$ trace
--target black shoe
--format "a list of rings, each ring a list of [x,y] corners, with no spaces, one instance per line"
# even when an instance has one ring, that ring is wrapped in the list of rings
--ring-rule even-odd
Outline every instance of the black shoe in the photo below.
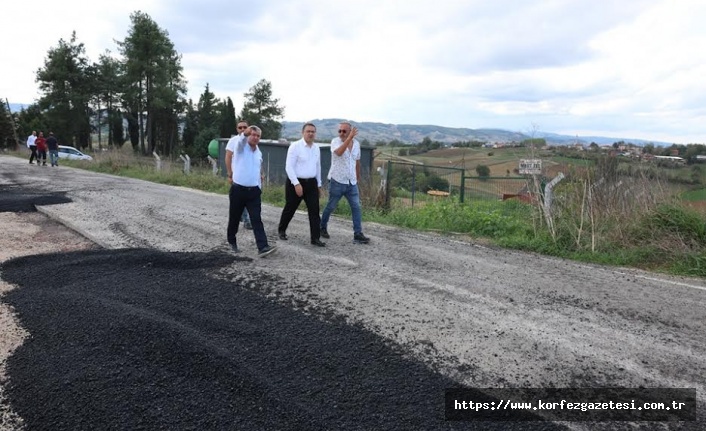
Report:
[[[276,250],[276,247],[267,245],[263,249],[259,250],[258,255],[260,257],[264,257],[272,253]]]
[[[312,241],[311,239],[311,244],[320,247],[325,247],[326,244],[321,241],[318,239],[313,239]]]
[[[370,241],[371,240],[367,237],[361,232],[362,233],[358,233],[354,234],[354,242],[362,244],[368,244]]]
[[[330,236],[328,232],[327,233],[327,229],[323,228],[320,231],[321,238],[322,237],[328,239],[330,238]]]
[[[41,165],[43,166],[47,166],[46,162],[45,162]]]
[[[237,246],[237,244],[229,244],[230,247],[233,253],[239,253],[240,251]]]
[[[279,239],[284,240],[288,240],[288,237],[284,231],[279,231],[278,233]]]

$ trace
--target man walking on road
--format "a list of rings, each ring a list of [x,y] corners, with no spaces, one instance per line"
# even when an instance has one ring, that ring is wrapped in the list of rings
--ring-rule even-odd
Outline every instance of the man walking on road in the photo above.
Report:
[[[49,136],[46,140],[46,144],[49,152],[49,156],[50,162],[52,167],[58,166],[58,142],[53,133],[54,132],[49,132]]]
[[[241,217],[240,221],[242,222],[245,229],[252,230],[252,226],[248,211],[245,209]],[[240,121],[237,125],[237,133],[240,134],[244,132],[248,127],[248,123],[245,121]]]
[[[321,219],[321,237],[329,238],[327,227],[330,216],[337,206],[341,198],[345,196],[351,208],[355,243],[368,244],[370,240],[362,233],[362,216],[359,195],[359,189],[357,184],[360,178],[360,159],[361,155],[360,144],[355,138],[358,131],[348,122],[340,122],[338,131],[339,137],[333,139],[331,143],[331,165],[329,173],[329,198]]]
[[[258,250],[258,255],[263,258],[275,251],[275,247],[269,246],[261,217],[262,175],[261,177],[262,154],[258,147],[261,135],[261,129],[256,126],[249,126],[244,132],[230,139],[227,144],[225,161],[228,172],[228,180],[231,185],[229,196],[230,201],[227,234],[227,240],[233,252],[238,253],[237,236],[239,222],[243,212],[247,208],[250,218]]]
[[[36,145],[37,133],[36,131],[33,131],[31,135],[28,137],[27,142],[27,147],[31,152],[29,162],[31,165],[36,158],[37,160],[37,149]]]
[[[40,166],[40,158],[43,161],[42,166],[46,166],[47,152],[46,140],[44,137],[43,132],[40,131],[38,136],[35,141],[36,147],[37,161],[37,165]]]
[[[287,240],[286,230],[302,200],[306,203],[309,219],[311,244],[322,248],[326,244],[320,241],[320,224],[319,205],[320,189],[322,184],[321,177],[320,147],[314,141],[316,133],[316,125],[307,122],[302,129],[303,138],[290,144],[287,153],[285,170],[288,178],[285,185],[285,195],[286,203],[282,212],[278,228],[278,235],[281,240]]]

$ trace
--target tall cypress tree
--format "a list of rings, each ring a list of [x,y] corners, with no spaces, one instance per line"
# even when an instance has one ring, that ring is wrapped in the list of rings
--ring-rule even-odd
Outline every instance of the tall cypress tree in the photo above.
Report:
[[[4,99],[0,99],[0,148],[14,148],[17,144],[15,141],[15,131],[13,127],[13,122],[10,118],[11,113],[7,107]]]
[[[236,133],[236,129],[237,125],[236,120],[236,114],[234,106],[232,101],[230,97],[227,98],[223,105],[222,110],[222,115],[220,129],[220,138],[229,138]]]

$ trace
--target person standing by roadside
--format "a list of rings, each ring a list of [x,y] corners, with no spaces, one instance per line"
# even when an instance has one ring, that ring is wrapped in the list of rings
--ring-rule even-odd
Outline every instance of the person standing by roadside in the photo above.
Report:
[[[40,131],[38,136],[35,142],[36,146],[37,154],[37,164],[38,166],[41,158],[43,162],[42,166],[46,166],[47,150],[46,140],[44,137],[43,132]]]
[[[256,126],[249,126],[244,132],[230,139],[227,144],[225,160],[228,172],[228,180],[231,185],[229,196],[229,213],[227,231],[227,240],[233,252],[238,253],[237,240],[238,225],[243,211],[247,208],[251,221],[259,256],[264,257],[275,251],[275,247],[269,246],[261,217],[261,204],[262,184],[261,167],[263,158],[258,146],[261,135],[261,129]]]
[[[32,134],[28,137],[27,142],[27,147],[31,152],[29,163],[33,165],[35,159],[37,159],[37,149],[36,145],[37,133],[36,131],[32,131]]]
[[[309,219],[311,244],[322,248],[326,245],[320,240],[320,226],[319,203],[321,180],[320,148],[314,141],[316,133],[316,126],[311,123],[305,123],[302,129],[303,138],[290,144],[287,153],[285,170],[288,178],[285,185],[285,198],[286,202],[282,212],[278,228],[279,239],[287,240],[286,230],[302,200],[306,203]]]
[[[329,180],[329,198],[321,219],[321,237],[330,238],[327,228],[328,221],[332,213],[336,208],[341,198],[345,196],[351,209],[354,235],[353,239],[355,243],[367,244],[370,240],[362,233],[362,216],[358,184],[360,177],[360,161],[361,153],[360,144],[355,138],[358,132],[357,128],[351,126],[350,122],[340,122],[338,131],[339,137],[334,138],[331,143],[331,165],[328,176]]]
[[[49,136],[46,140],[46,145],[48,149],[50,162],[52,167],[58,166],[58,142],[53,133],[54,132],[49,132]]]
[[[240,219],[243,224],[244,228],[248,230],[252,230],[252,226],[248,211],[245,209]],[[248,123],[245,121],[240,121],[237,125],[237,133],[240,134],[244,132],[248,127]]]

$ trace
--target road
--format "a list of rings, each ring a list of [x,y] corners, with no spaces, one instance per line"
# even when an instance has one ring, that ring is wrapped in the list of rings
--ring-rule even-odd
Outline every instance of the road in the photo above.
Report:
[[[65,300],[67,317],[85,301],[88,308],[81,337],[90,337],[91,324],[105,338],[115,331],[97,323],[103,315],[126,316],[153,324],[161,340],[171,339],[160,351],[168,352],[184,347],[179,340],[195,352],[209,350],[218,358],[229,358],[227,369],[252,357],[241,351],[232,357],[233,349],[252,349],[252,355],[284,354],[279,360],[315,379],[318,373],[343,385],[360,386],[357,408],[338,416],[323,405],[297,394],[301,415],[280,407],[274,417],[252,419],[256,429],[368,429],[372,423],[384,429],[472,429],[473,424],[443,421],[443,388],[644,387],[696,388],[699,395],[698,422],[679,423],[685,429],[704,429],[703,398],[706,379],[706,281],[697,279],[666,276],[637,270],[589,265],[485,246],[448,237],[366,223],[363,228],[372,241],[367,245],[353,244],[350,219],[333,219],[328,228],[331,238],[324,249],[309,246],[306,214],[298,212],[288,231],[289,241],[276,241],[276,228],[281,209],[263,204],[263,218],[268,236],[279,251],[264,259],[257,258],[255,244],[250,230],[239,234],[240,256],[230,256],[225,240],[228,200],[225,196],[67,168],[40,168],[13,157],[0,156],[0,188],[65,198],[71,202],[37,206],[39,211],[87,237],[106,250],[72,254],[51,267],[75,293],[64,297],[51,289],[58,276],[47,282],[36,280],[29,269],[38,262],[31,257],[16,260],[3,267],[3,278],[21,287],[7,296],[29,333],[50,345],[65,334],[43,335],[42,318]],[[232,324],[227,310],[209,314],[234,298],[221,296],[219,289],[235,289],[257,304],[258,313],[247,312],[247,328]],[[381,402],[360,379],[380,379],[370,385],[395,389],[386,395],[389,409],[416,402],[387,418],[375,408],[381,422],[356,421],[354,417]],[[252,385],[282,381],[288,365],[278,364],[248,367]],[[9,393],[20,406],[34,395],[15,386]],[[135,353],[146,369],[157,372],[144,348]],[[293,339],[329,358],[333,363],[300,351]],[[82,281],[70,274],[83,262],[96,270],[86,272]],[[15,373],[29,379],[38,375],[38,368],[24,370],[15,362]],[[582,430],[583,423],[542,424]],[[284,387],[306,386],[300,379],[285,379]],[[47,308],[30,310],[38,294]],[[90,371],[97,381],[107,370],[100,366]],[[601,423],[605,429],[622,429],[621,423]],[[428,382],[410,391],[410,379]],[[159,271],[159,283],[144,268]],[[207,374],[204,381],[217,382],[220,376]],[[155,296],[146,294],[144,286],[154,287]],[[172,341],[173,333],[191,334]],[[31,294],[28,278],[38,285]],[[517,429],[527,429],[530,423],[520,422]],[[190,305],[201,312],[189,315]],[[241,335],[250,342],[232,341]],[[7,367],[13,380],[13,361]],[[125,342],[146,342],[140,337]],[[186,357],[179,367],[189,367]],[[208,325],[224,326],[221,332]],[[261,317],[262,327],[252,323]],[[157,391],[161,401],[167,392]],[[427,411],[426,419],[415,416]]]

